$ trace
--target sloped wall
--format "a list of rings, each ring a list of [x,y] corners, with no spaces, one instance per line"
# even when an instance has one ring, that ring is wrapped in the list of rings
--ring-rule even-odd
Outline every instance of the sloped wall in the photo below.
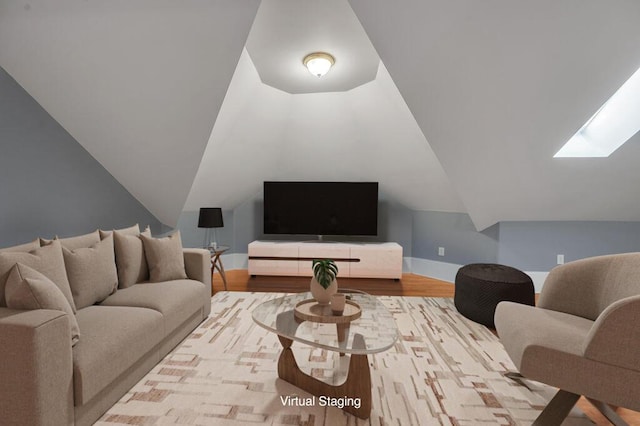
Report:
[[[37,237],[67,236],[89,232],[98,228],[107,229],[131,225],[137,222],[143,225],[150,224],[156,233],[164,230],[162,224],[146,209],[46,112],[4,69],[0,68],[0,248],[32,240]]]

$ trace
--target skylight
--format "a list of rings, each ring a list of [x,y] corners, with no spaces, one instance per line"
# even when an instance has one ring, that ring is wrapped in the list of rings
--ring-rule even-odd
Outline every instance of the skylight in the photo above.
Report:
[[[638,69],[616,92],[580,129],[553,157],[607,157],[633,136],[640,130],[640,69]]]

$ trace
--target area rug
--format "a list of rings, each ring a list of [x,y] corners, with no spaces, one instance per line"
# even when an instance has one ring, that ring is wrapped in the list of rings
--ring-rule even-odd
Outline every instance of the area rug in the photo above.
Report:
[[[283,294],[265,293],[220,292],[213,297],[211,316],[105,414],[97,425],[248,425],[255,424],[316,426],[359,425],[530,425],[555,392],[552,388],[534,383],[529,389],[504,377],[504,372],[513,371],[514,367],[496,336],[486,328],[461,316],[454,307],[452,299],[436,298],[379,296],[379,300],[392,312],[400,332],[400,338],[391,350],[369,356],[372,375],[373,408],[369,420],[361,420],[335,407],[320,406],[298,407],[283,403],[286,396],[307,397],[311,395],[277,378],[277,361],[281,347],[276,335],[256,325],[251,318],[251,312],[258,304]],[[293,348],[300,367],[314,376],[330,382],[342,381],[349,357],[339,357],[337,353],[294,343]],[[564,424],[590,424],[579,412]]]

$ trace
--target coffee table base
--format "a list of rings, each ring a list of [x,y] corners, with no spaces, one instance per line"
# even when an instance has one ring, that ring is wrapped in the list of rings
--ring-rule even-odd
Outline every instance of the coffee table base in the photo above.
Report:
[[[303,372],[299,367],[292,352],[291,347],[293,341],[282,336],[278,336],[283,348],[278,361],[278,374],[280,378],[316,396],[324,396],[334,398],[340,398],[349,397],[360,398],[360,409],[353,406],[345,406],[343,410],[362,419],[366,419],[370,416],[372,400],[371,393],[371,375],[367,355],[351,354],[347,378],[343,384],[337,386],[331,385],[315,378]]]

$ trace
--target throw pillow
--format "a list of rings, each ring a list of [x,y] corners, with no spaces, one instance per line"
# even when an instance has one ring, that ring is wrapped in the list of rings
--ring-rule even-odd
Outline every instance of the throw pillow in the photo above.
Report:
[[[60,238],[56,236],[54,239],[60,241],[63,247],[72,250],[89,247],[99,242],[101,238],[98,230],[91,233],[83,235],[66,238]],[[54,240],[51,240],[40,238],[40,246],[44,246],[49,244]]]
[[[114,254],[113,234],[89,247],[70,250],[62,246],[63,253],[66,270],[73,298],[77,309],[81,309],[102,301],[115,292],[118,285],[118,279]]]
[[[33,250],[27,253],[15,252],[0,252],[0,306],[6,306],[4,301],[5,287],[9,272],[16,263],[21,263],[38,271],[56,284],[68,301],[74,313],[76,312],[76,308],[72,296],[70,287],[65,268],[61,243],[55,239],[50,245]]]
[[[27,243],[15,246],[3,248],[0,249],[0,252],[28,252],[32,250],[34,250],[40,247],[39,240],[34,240],[34,241]]]
[[[136,235],[136,236],[140,234],[140,229],[138,224],[136,222],[136,224],[130,227],[112,231],[106,231],[100,230],[99,233],[101,239],[103,239],[110,235],[115,231],[119,232],[121,234],[132,235]]]
[[[182,244],[181,241],[180,232],[177,231],[168,237],[160,238],[152,238],[146,235],[140,235],[144,246],[146,259],[149,266],[150,278],[150,282],[158,282],[179,279],[186,279],[187,277],[185,270]]]
[[[119,288],[126,288],[138,283],[149,280],[149,272],[144,252],[144,247],[140,237],[143,235],[150,237],[152,236],[148,227],[142,234],[131,235],[126,231],[122,232],[117,230],[113,231],[117,271]]]
[[[17,263],[11,268],[6,285],[5,292],[8,307],[12,309],[32,310],[39,309],[49,309],[62,311],[66,313],[69,319],[73,346],[78,342],[80,335],[78,323],[71,307],[66,298],[56,284],[38,271],[20,263]]]

